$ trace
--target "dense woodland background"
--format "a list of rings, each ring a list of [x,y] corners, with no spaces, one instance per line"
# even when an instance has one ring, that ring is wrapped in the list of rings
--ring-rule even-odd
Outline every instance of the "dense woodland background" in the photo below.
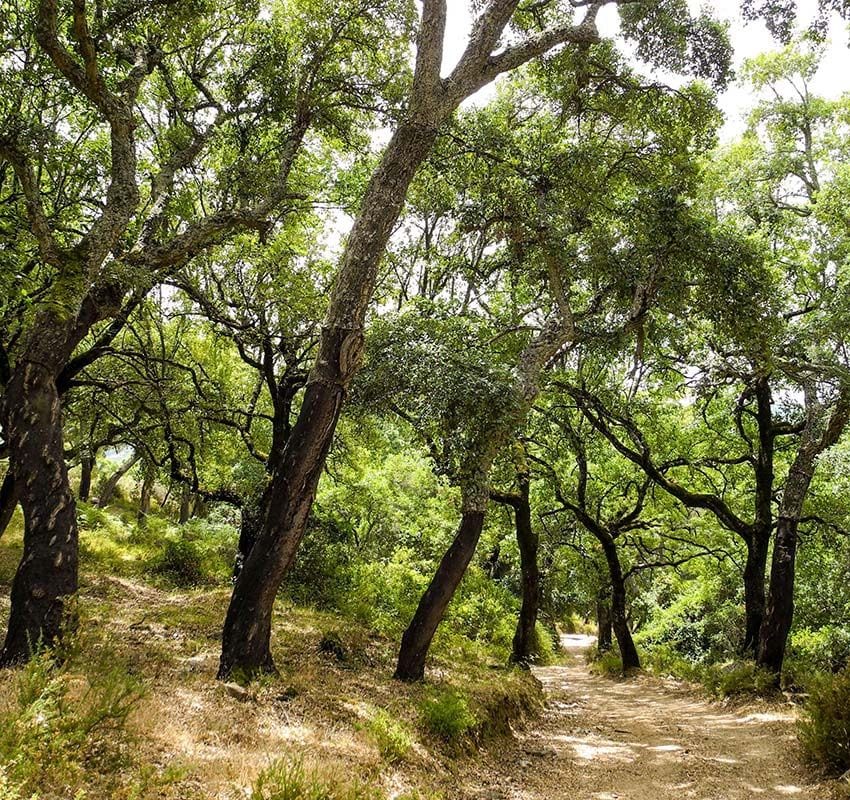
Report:
[[[850,291],[850,94],[827,100],[809,91],[828,35],[847,35],[829,2],[811,28],[800,29],[789,3],[749,3],[747,14],[767,22],[778,44],[733,75],[728,29],[707,11],[693,17],[686,2],[483,2],[459,64],[441,68],[447,4],[434,0],[281,0],[274,2],[2,1],[0,36],[0,559],[7,633],[0,659],[11,689],[2,711],[0,799],[65,795],[82,787],[114,797],[162,796],[168,781],[126,784],[129,767],[103,767],[153,669],[113,624],[202,626],[204,647],[221,651],[200,673],[250,687],[297,674],[304,642],[286,624],[318,630],[320,650],[343,663],[449,688],[415,687],[434,734],[453,741],[475,729],[475,703],[535,705],[521,668],[557,659],[559,631],[595,631],[599,671],[645,670],[701,682],[716,694],[775,693],[810,703],[802,736],[816,769],[839,775],[850,768],[850,437]],[[718,94],[736,79],[752,96],[747,128],[735,141],[719,142]],[[594,20],[604,5],[619,6],[620,35],[600,38]],[[369,722],[391,751],[405,735],[384,712]],[[255,785],[253,798],[302,797],[273,793],[274,774]],[[162,592],[179,618],[166,620],[147,592]],[[498,78],[492,101],[463,102]]]

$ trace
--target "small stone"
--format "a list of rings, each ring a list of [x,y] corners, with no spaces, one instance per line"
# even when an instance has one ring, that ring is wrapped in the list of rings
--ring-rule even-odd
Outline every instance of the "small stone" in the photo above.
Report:
[[[253,697],[249,690],[237,683],[229,682],[224,684],[224,688],[229,695],[234,698],[241,701],[246,702],[253,699]]]

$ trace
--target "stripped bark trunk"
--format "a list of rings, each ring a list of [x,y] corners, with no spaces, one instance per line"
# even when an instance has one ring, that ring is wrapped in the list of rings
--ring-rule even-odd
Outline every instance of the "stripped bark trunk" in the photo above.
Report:
[[[769,544],[769,529],[766,535],[753,535],[747,542],[747,556],[743,575],[745,615],[745,634],[741,653],[755,655],[758,651],[761,627],[763,622],[765,609],[765,594],[766,572]]]
[[[615,541],[611,540],[603,543],[603,547],[611,583],[611,622],[620,652],[623,670],[640,669],[640,660],[628,624],[626,586]]]
[[[600,655],[605,653],[611,650],[613,642],[613,634],[611,604],[611,593],[610,586],[606,586],[597,592],[596,605],[597,631],[597,650]]]
[[[224,627],[219,677],[228,677],[235,669],[244,674],[275,670],[270,650],[271,614],[276,593],[293,560],[304,532],[319,480],[349,385],[359,364],[363,340],[362,327],[377,275],[377,268],[413,177],[436,140],[436,128],[408,122],[397,129],[366,192],[361,210],[350,236],[345,259],[336,283],[321,342],[319,356],[308,381],[299,414],[290,434],[281,461],[270,478],[268,507],[264,511],[263,528],[246,559],[235,585]]]
[[[540,573],[538,565],[538,555],[539,539],[533,528],[529,496],[530,485],[529,476],[527,472],[518,474],[519,491],[518,501],[514,508],[516,534],[519,551],[522,582],[522,603],[515,633],[513,638],[511,662],[527,668],[537,661],[539,645],[536,633],[536,627],[540,604]]]
[[[757,665],[773,673],[778,686],[784,660],[787,641],[793,621],[794,605],[794,591],[799,522],[814,473],[818,456],[836,442],[850,420],[850,399],[842,395],[825,424],[818,416],[824,412],[815,398],[815,389],[807,387],[807,409],[808,421],[786,480],[779,509],[772,561],[768,597],[756,661]]]
[[[64,456],[60,399],[55,382],[56,370],[50,359],[63,356],[58,346],[51,353],[51,337],[45,334],[18,363],[6,388],[4,399],[5,428],[7,432],[16,489],[23,511],[25,523],[23,556],[12,584],[10,614],[6,638],[0,657],[0,667],[25,662],[36,647],[52,645],[59,639],[66,621],[66,602],[77,590],[77,540],[76,508]]]
[[[92,478],[94,459],[92,455],[86,454],[81,458],[80,467],[80,480],[77,495],[78,500],[83,501],[88,501],[91,492]]]
[[[450,602],[474,554],[483,528],[485,509],[480,501],[468,499],[464,504],[460,526],[452,544],[444,555],[403,636],[394,677],[407,682],[421,680],[424,676],[425,662],[432,640]]]

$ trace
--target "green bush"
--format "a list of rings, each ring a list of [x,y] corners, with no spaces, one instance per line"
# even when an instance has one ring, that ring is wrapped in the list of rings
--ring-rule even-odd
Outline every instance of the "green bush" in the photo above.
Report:
[[[790,668],[795,674],[816,673],[837,673],[850,664],[850,629],[844,626],[834,625],[827,625],[817,629],[805,628],[792,632],[788,658]]]
[[[250,800],[382,800],[382,793],[361,783],[349,783],[326,777],[314,770],[306,769],[301,759],[282,759],[273,763],[260,773],[253,785],[249,796]]]
[[[384,759],[391,764],[397,763],[405,759],[413,746],[413,740],[405,725],[400,721],[392,717],[385,710],[378,710],[367,723],[366,729]]]
[[[719,697],[725,697],[747,695],[757,695],[761,696],[775,692],[777,688],[775,675],[769,671],[758,667],[752,662],[733,662],[728,664],[718,665],[711,665],[702,669],[699,676],[702,683],[709,692]]]
[[[799,728],[799,737],[805,753],[809,759],[830,774],[839,775],[850,770],[850,667],[835,676],[822,676],[812,682],[809,697],[805,705]]]
[[[434,691],[420,706],[423,721],[427,729],[432,733],[450,743],[458,743],[471,732],[477,722],[465,697],[455,689],[443,689]]]
[[[203,520],[193,520],[178,529],[171,528],[153,544],[154,551],[148,560],[148,568],[153,574],[160,575],[179,587],[189,587],[226,581],[231,574],[236,548],[236,533],[230,526],[212,525]]]
[[[623,675],[622,660],[619,651],[616,646],[599,654],[597,649],[591,649],[588,653],[591,672],[600,675],[608,676]]]

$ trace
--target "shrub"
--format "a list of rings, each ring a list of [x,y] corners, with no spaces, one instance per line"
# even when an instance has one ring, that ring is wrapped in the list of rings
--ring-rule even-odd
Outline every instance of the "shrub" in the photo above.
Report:
[[[434,691],[420,706],[423,722],[429,731],[448,742],[453,743],[459,743],[475,726],[477,721],[470,709],[467,701],[463,695],[454,689],[443,689]]]
[[[236,548],[236,535],[232,527],[221,525],[212,525],[203,520],[193,520],[177,530],[169,530],[156,544],[159,548],[148,560],[148,567],[150,571],[167,579],[179,587],[190,587],[224,581],[230,576]]]
[[[273,763],[260,773],[253,785],[249,796],[250,800],[382,800],[382,795],[378,790],[359,783],[351,783],[320,775],[317,770],[306,768],[300,759],[282,759]]]
[[[838,672],[850,664],[850,630],[845,626],[827,625],[817,629],[805,628],[793,632],[789,649],[789,661],[794,672],[803,674],[816,672],[833,673]]]
[[[616,647],[612,648],[601,653],[594,649],[590,650],[588,654],[591,672],[599,675],[610,676],[623,675],[622,660],[619,651]]]
[[[772,693],[777,690],[775,675],[769,671],[758,667],[752,662],[735,662],[722,665],[712,665],[701,670],[700,675],[701,682],[709,692],[719,697],[725,697],[745,695],[763,695]]]
[[[393,764],[404,760],[413,746],[413,740],[405,725],[400,721],[391,717],[385,710],[378,710],[367,723],[366,729],[382,756],[388,763]]]
[[[822,676],[812,681],[809,697],[805,705],[799,728],[799,737],[806,755],[809,759],[829,773],[839,775],[850,770],[850,667],[835,676]]]

